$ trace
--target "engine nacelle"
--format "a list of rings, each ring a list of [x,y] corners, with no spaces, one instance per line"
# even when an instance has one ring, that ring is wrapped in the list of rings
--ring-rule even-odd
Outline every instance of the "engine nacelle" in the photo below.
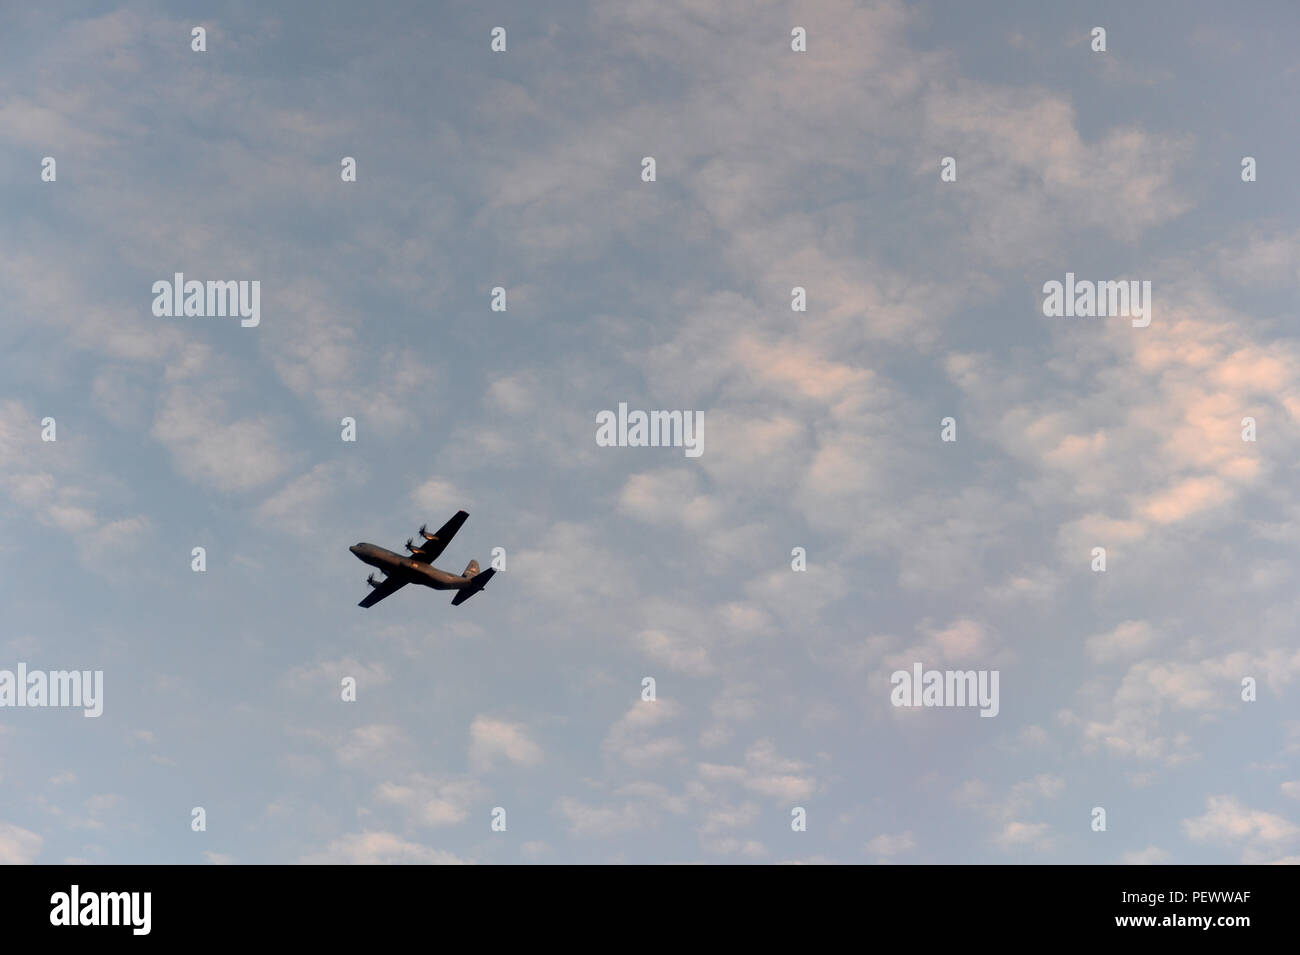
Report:
[[[375,580],[374,574],[372,572],[367,579],[367,583],[373,588],[378,588],[381,584]]]

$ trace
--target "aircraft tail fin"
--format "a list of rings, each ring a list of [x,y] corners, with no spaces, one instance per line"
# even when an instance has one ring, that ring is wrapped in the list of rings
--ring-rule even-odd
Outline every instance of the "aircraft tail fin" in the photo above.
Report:
[[[477,560],[471,560],[465,569],[462,576],[467,577],[472,577],[478,574],[480,569]]]
[[[452,605],[459,605],[484,588],[487,583],[496,572],[494,568],[490,568],[476,576],[472,586],[468,586],[458,591],[452,601]]]

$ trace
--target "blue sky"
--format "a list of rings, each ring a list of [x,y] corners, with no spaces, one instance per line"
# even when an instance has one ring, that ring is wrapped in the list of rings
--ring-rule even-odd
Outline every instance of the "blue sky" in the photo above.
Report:
[[[1300,350],[1295,323],[1300,246],[1294,178],[1300,13],[1290,3],[1090,5],[633,0],[600,4],[51,4],[0,11],[0,164],[5,228],[0,229],[0,669],[103,669],[105,713],[0,708],[0,862],[546,862],[1261,863],[1300,859],[1297,587]],[[366,569],[346,549],[360,540],[391,548],[463,507],[473,515],[439,564],[453,571],[504,547],[507,570],[465,606],[413,587],[362,611]],[[262,322],[153,316],[151,285],[180,271],[192,279],[260,281]],[[1000,711],[892,707],[890,673],[912,666],[1000,672]],[[1154,320],[1044,317],[1042,286],[1065,277],[1152,281]],[[596,446],[595,415],[618,406],[702,412],[705,451]],[[942,157],[956,158],[957,182],[940,182]],[[356,418],[358,441],[340,441],[342,417]],[[508,311],[489,309],[493,287],[507,288]],[[488,49],[495,26],[507,28],[507,52]],[[794,26],[807,29],[807,53],[789,49]],[[357,182],[340,180],[342,157],[356,157]],[[807,312],[791,311],[792,287],[807,288]],[[358,680],[357,702],[339,699],[344,676]],[[1242,182],[1242,157],[1257,159],[1258,181]]]

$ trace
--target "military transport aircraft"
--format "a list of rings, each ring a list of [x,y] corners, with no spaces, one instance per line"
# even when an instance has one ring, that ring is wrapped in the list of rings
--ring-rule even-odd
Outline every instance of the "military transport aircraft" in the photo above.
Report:
[[[434,534],[427,533],[425,524],[418,529],[423,541],[419,547],[413,546],[413,538],[408,538],[405,545],[412,555],[406,557],[369,543],[358,543],[348,549],[360,560],[383,571],[386,579],[376,582],[373,572],[366,581],[374,589],[357,605],[364,608],[370,607],[409,583],[427,586],[434,589],[458,591],[451,604],[458,605],[484,588],[495,572],[494,567],[480,573],[477,561],[471,560],[462,575],[458,576],[434,568],[430,562],[439,556],[470,515],[461,509]]]

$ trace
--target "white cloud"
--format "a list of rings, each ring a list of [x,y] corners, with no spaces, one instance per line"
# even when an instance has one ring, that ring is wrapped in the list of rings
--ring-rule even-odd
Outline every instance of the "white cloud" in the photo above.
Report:
[[[33,864],[39,856],[45,839],[39,834],[10,823],[0,823],[0,864],[11,865],[20,865]]]
[[[1206,811],[1203,815],[1183,820],[1182,826],[1189,839],[1194,842],[1235,847],[1243,850],[1242,862],[1256,864],[1273,860],[1282,852],[1283,847],[1296,841],[1300,834],[1300,826],[1278,814],[1246,807],[1234,796],[1220,795],[1207,797]]]
[[[640,701],[635,703],[611,726],[602,744],[603,750],[623,763],[636,768],[648,768],[658,766],[683,753],[685,749],[683,742],[675,737],[657,734],[658,730],[682,716],[683,710],[680,705],[669,699],[658,699],[654,701]]]
[[[1050,850],[1053,844],[1050,827],[1045,823],[1033,823],[1017,821],[1011,821],[1004,824],[994,837],[994,842],[1000,847],[1007,850],[1025,848],[1040,851]]]
[[[151,434],[168,447],[181,474],[196,482],[224,492],[247,492],[278,478],[290,468],[291,454],[281,441],[273,422],[263,414],[232,419],[220,393],[214,389],[178,383],[163,395]]]
[[[448,518],[458,510],[468,510],[473,502],[451,482],[443,479],[431,478],[417,487],[411,494],[412,500],[423,513],[434,515],[444,515]],[[429,518],[437,523],[438,518]]]
[[[600,807],[587,804],[573,797],[566,796],[557,801],[557,808],[566,821],[569,833],[579,837],[609,836],[643,829],[652,826],[656,820],[653,810],[643,803],[632,801],[617,807]]]
[[[464,823],[469,817],[471,807],[482,794],[482,788],[475,780],[464,778],[441,778],[415,773],[403,782],[383,782],[376,788],[375,797],[379,802],[399,806],[405,811],[413,824],[424,827],[434,827]]]
[[[705,647],[693,643],[688,636],[659,630],[644,630],[637,635],[636,643],[649,659],[672,670],[696,677],[705,677],[711,675],[715,668]]]
[[[866,844],[864,851],[868,854],[886,860],[890,860],[895,856],[909,852],[915,848],[915,841],[910,830],[894,834],[883,833],[875,837]]]
[[[1157,634],[1150,624],[1144,621],[1125,621],[1109,632],[1092,636],[1086,640],[1085,647],[1089,655],[1095,662],[1106,663],[1127,658],[1145,655],[1157,641]]]
[[[346,488],[355,489],[365,478],[366,468],[351,461],[323,462],[295,478],[258,506],[257,515],[260,522],[270,524],[302,537],[312,537],[317,534],[322,517],[330,510],[336,496]]]
[[[335,753],[339,761],[347,765],[365,765],[372,766],[392,759],[397,752],[408,748],[409,742],[404,732],[397,725],[373,723],[353,729],[335,743]]]
[[[323,684],[331,685],[337,692],[341,692],[341,680],[347,676],[357,680],[359,686],[374,687],[388,683],[392,678],[386,666],[378,661],[364,662],[348,655],[335,659],[321,661],[315,664],[295,667],[286,676],[287,682],[296,688],[308,688],[317,689]]]
[[[309,865],[444,865],[467,864],[464,860],[451,853],[408,841],[390,832],[368,830],[343,836],[330,842],[325,848],[301,858],[301,863]]]
[[[469,755],[471,763],[478,771],[493,769],[499,757],[517,766],[532,767],[541,764],[543,756],[542,749],[529,737],[526,729],[523,725],[480,715],[471,723]]]
[[[698,766],[701,777],[707,781],[737,784],[752,792],[776,802],[788,804],[807,799],[817,791],[817,779],[807,772],[807,764],[802,761],[781,757],[770,739],[759,739],[746,750],[743,766],[703,763]]]

